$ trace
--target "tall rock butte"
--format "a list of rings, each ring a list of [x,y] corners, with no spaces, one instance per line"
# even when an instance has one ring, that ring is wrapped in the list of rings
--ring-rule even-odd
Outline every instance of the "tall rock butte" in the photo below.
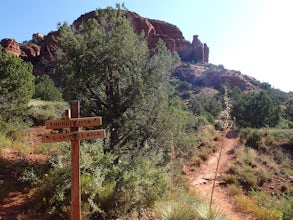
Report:
[[[154,48],[159,39],[163,40],[170,51],[177,51],[179,55],[183,61],[204,62],[208,62],[209,58],[209,49],[207,45],[202,43],[198,38],[198,35],[195,35],[192,43],[186,40],[178,27],[174,25],[160,20],[150,19],[142,17],[136,13],[128,11],[126,14],[126,16],[132,26],[135,33],[139,34],[143,32],[148,43],[149,48]],[[83,23],[85,23],[88,19],[93,18],[97,18],[96,12],[92,11],[81,16],[72,23],[77,28]]]
[[[194,35],[192,43],[186,40],[178,27],[166,22],[142,17],[136,13],[127,11],[126,16],[132,26],[135,33],[139,34],[144,32],[146,41],[147,41],[149,48],[154,48],[159,39],[163,40],[170,51],[177,51],[182,60],[182,61],[200,63],[209,61],[209,48],[198,39],[198,35]],[[30,43],[28,44],[20,43],[22,44],[17,43],[14,39],[4,38],[0,43],[3,49],[20,57],[27,61],[31,61],[34,65],[34,72],[36,75],[45,74],[53,74],[49,72],[43,72],[41,67],[43,65],[55,67],[54,58],[54,52],[58,47],[54,37],[59,35],[58,31],[53,31],[44,37],[41,33],[34,34]],[[93,18],[99,20],[96,11],[92,11],[81,16],[73,22],[72,26],[77,28],[82,24],[86,23],[88,19]]]

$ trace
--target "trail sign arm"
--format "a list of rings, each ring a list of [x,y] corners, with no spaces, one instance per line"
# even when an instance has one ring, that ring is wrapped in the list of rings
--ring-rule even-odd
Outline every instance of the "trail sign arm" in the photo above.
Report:
[[[98,126],[102,125],[102,118],[100,117],[88,117],[86,118],[75,118],[65,119],[51,120],[47,120],[45,123],[46,128],[49,129],[71,128],[74,127],[87,127]]]
[[[44,143],[61,142],[65,141],[82,140],[91,140],[96,139],[105,138],[105,130],[103,129],[99,129],[101,130],[95,130],[81,131],[66,133],[47,134],[43,135],[42,138],[42,142]]]

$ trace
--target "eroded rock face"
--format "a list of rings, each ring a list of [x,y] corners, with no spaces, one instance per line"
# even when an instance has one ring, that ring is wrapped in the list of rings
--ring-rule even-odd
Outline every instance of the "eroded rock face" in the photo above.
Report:
[[[206,44],[201,43],[197,35],[197,40],[192,44],[184,38],[182,33],[178,27],[174,25],[160,20],[150,19],[142,17],[136,13],[127,11],[126,16],[132,26],[135,33],[140,34],[144,31],[145,39],[147,40],[149,48],[155,48],[157,43],[159,39],[163,40],[170,51],[177,51],[179,55],[183,61],[204,62],[208,62],[208,48]],[[77,28],[91,18],[97,18],[96,12],[92,11],[81,16],[72,23]],[[205,52],[200,53],[201,49]]]
[[[41,33],[35,33],[34,35],[33,33],[32,39],[33,43],[38,44],[40,44],[44,39],[44,35]]]
[[[140,34],[144,32],[145,39],[148,43],[149,48],[155,48],[159,39],[163,40],[170,51],[176,51],[184,62],[208,62],[209,50],[206,44],[204,44],[199,40],[198,35],[195,35],[193,42],[191,43],[184,38],[182,33],[178,27],[172,24],[158,20],[145,18],[133,12],[127,12],[126,16],[132,26],[135,33]],[[1,44],[4,49],[22,58],[27,61],[31,61],[33,64],[39,61],[41,65],[34,66],[34,73],[38,75],[42,74],[42,70],[41,66],[45,65],[47,69],[43,74],[51,74],[56,67],[54,56],[56,49],[58,49],[58,44],[54,39],[58,36],[59,32],[55,31],[45,36],[40,33],[33,34],[32,41],[28,44],[18,44],[15,40],[6,38],[1,41]],[[91,18],[98,19],[96,11],[92,11],[81,16],[73,22],[72,26],[78,29],[81,24],[85,24]]]
[[[35,58],[40,56],[41,47],[38,45],[32,43],[28,44],[21,44],[17,43],[14,39],[6,38],[2,40],[1,41],[0,43],[4,50],[8,52],[16,55],[20,57],[24,60],[27,61],[31,61],[33,64],[35,60]]]
[[[3,39],[2,39],[0,43],[4,50],[8,52],[16,55],[19,56],[21,55],[21,52],[19,44],[13,39],[7,38]]]
[[[35,44],[29,44],[31,45],[24,44],[26,45],[20,45],[21,53],[20,57],[23,59],[27,61],[32,61],[30,62],[34,63],[34,59],[40,56],[41,47],[40,46]]]
[[[225,84],[231,88],[239,87],[238,88],[244,91],[251,90],[257,90],[261,89],[256,84],[256,79],[242,74],[238,71],[233,70],[229,70],[213,65],[194,65],[183,65],[178,67],[176,72],[181,73],[181,78],[185,81],[193,85],[204,88],[205,87],[212,88],[220,91]]]
[[[208,48],[206,44],[202,44],[197,35],[197,41],[192,43],[192,44],[184,38],[182,33],[178,27],[169,23],[163,21],[151,19],[144,18],[133,12],[128,12],[127,17],[131,24],[132,24],[133,28],[136,33],[141,33],[142,31],[145,33],[146,39],[150,48],[154,48],[158,40],[161,39],[165,42],[169,50],[173,51],[177,51],[183,61],[208,62]],[[202,53],[199,51],[203,51]]]

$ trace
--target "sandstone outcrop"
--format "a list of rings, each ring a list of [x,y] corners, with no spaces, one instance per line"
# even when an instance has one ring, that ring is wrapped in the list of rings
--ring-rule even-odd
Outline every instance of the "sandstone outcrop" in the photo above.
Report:
[[[14,39],[6,38],[4,39],[2,39],[0,43],[3,49],[8,52],[16,55],[22,58],[23,60],[32,62],[33,64],[36,60],[35,59],[39,57],[41,53],[41,48],[39,45],[31,43],[29,44],[21,44],[17,43]]]
[[[31,61],[33,64],[36,60],[34,59],[37,58],[40,56],[41,48],[39,45],[33,44],[27,45],[29,44],[23,44],[25,45],[20,45],[21,54],[20,57],[25,60],[27,61]]]
[[[178,27],[172,24],[160,20],[150,19],[142,17],[136,13],[127,11],[126,16],[132,26],[135,33],[139,34],[143,32],[149,48],[154,48],[160,38],[163,40],[170,51],[176,51],[183,61],[199,63],[208,62],[209,48],[198,39],[198,35],[195,35],[193,42],[191,43],[185,39],[182,33]],[[58,36],[58,32],[54,31],[45,36],[40,33],[33,34],[31,42],[24,44],[19,44],[13,39],[6,38],[1,41],[1,45],[5,50],[33,63],[39,62],[39,65],[34,66],[34,73],[38,75],[43,73],[40,65],[46,65],[47,71],[42,74],[52,74],[56,66],[54,58],[54,54],[58,46],[54,38]],[[96,11],[92,11],[81,16],[73,22],[72,26],[78,29],[81,24],[85,24],[90,18],[98,19]]]
[[[209,50],[208,46],[200,41],[198,35],[194,35],[192,43],[186,40],[178,27],[166,22],[158,20],[145,18],[133,12],[127,12],[126,16],[132,26],[135,33],[140,34],[144,31],[144,36],[148,44],[149,48],[154,48],[160,38],[164,41],[169,50],[178,52],[182,61],[196,63],[198,64],[183,65],[179,66],[175,74],[179,73],[181,81],[185,81],[197,87],[221,90],[223,85],[227,85],[232,88],[237,87],[243,90],[258,90],[259,86],[254,78],[241,74],[239,71],[227,70],[222,67],[208,64],[209,58]],[[55,39],[59,35],[59,31],[54,31],[45,36],[39,33],[33,34],[32,39],[29,43],[18,44],[14,39],[4,38],[0,43],[3,49],[20,57],[25,60],[33,63],[33,71],[35,75],[41,75],[45,74],[50,75],[53,79],[57,77],[56,72],[55,52],[59,47]],[[87,21],[92,18],[99,20],[96,11],[92,11],[81,16],[73,22],[72,26],[77,30],[81,24],[86,24]]]
[[[251,77],[245,75],[238,71],[232,70],[228,70],[211,64],[207,65],[194,65],[183,65],[178,67],[175,73],[175,77],[176,73],[180,75],[180,79],[189,83],[195,86],[203,88],[205,87],[212,88],[218,90],[222,90],[223,85],[229,86],[231,88],[239,87],[238,88],[244,91],[253,90],[259,90],[259,86],[257,84],[257,80]]]
[[[38,44],[40,44],[44,39],[44,35],[40,33],[35,33],[34,35],[33,33],[32,39],[33,43]]]
[[[4,50],[8,52],[16,55],[19,56],[21,55],[21,52],[19,44],[13,39],[7,38],[1,40],[0,44]]]
[[[160,20],[150,19],[142,17],[136,13],[127,11],[126,16],[132,26],[135,33],[140,34],[144,31],[145,39],[147,40],[149,48],[154,48],[156,45],[158,40],[161,39],[164,41],[167,47],[171,51],[177,51],[179,55],[183,61],[204,62],[208,62],[209,50],[206,44],[202,44],[198,38],[198,34],[196,43],[191,43],[185,39],[182,33],[178,27],[174,25]],[[77,28],[91,18],[97,18],[96,12],[92,11],[81,16],[72,23]],[[204,53],[200,52],[204,49]]]

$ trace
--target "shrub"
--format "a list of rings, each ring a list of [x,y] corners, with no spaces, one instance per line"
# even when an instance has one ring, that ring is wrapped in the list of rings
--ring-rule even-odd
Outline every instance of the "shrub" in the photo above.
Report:
[[[271,96],[267,93],[263,91],[259,92],[256,92],[244,93],[243,92],[233,105],[231,113],[232,117],[235,117],[237,124],[241,127],[248,127],[259,128],[268,126],[273,127],[277,125],[280,119],[281,109],[279,105],[275,103]]]
[[[47,120],[59,118],[63,118],[65,110],[69,108],[68,103],[64,102],[41,101],[37,100],[31,100],[29,104],[30,108],[27,117],[32,121],[34,125],[44,125],[45,121]]]
[[[241,194],[241,191],[239,185],[233,184],[232,184],[228,186],[228,192],[229,196],[235,196]]]
[[[195,208],[191,205],[186,203],[182,203],[181,201],[170,201],[162,203],[156,206],[156,214],[158,218],[158,219],[167,220],[191,220],[198,219],[199,217],[197,213]]]
[[[165,220],[192,220],[196,219],[215,220],[220,220],[224,219],[224,216],[218,208],[213,206],[210,210],[210,206],[201,200],[197,196],[190,194],[185,193],[187,192],[176,192],[171,200],[166,201],[162,201],[156,204],[154,212],[155,212],[156,219]]]
[[[4,121],[8,122],[12,119],[22,121],[25,114],[27,110],[27,105],[32,96],[34,89],[34,85],[33,83],[34,77],[32,73],[32,64],[24,61],[19,57],[7,52],[3,51],[0,45],[0,107],[0,116]]]
[[[256,189],[256,188],[258,184],[258,180],[256,176],[255,176],[253,172],[248,169],[244,169],[242,170],[238,173],[239,177],[239,181],[245,188],[249,189],[251,188]]]
[[[62,94],[58,88],[55,85],[52,79],[47,75],[42,75],[44,76],[38,76],[35,80],[35,92],[33,96],[33,98],[39,99],[47,101],[61,101],[62,99]]]
[[[223,181],[227,184],[238,184],[237,178],[236,176],[232,174],[228,174],[224,173],[222,176]]]
[[[82,214],[83,218],[95,219],[104,218],[108,219],[114,216],[122,216],[141,209],[149,207],[153,205],[155,201],[164,197],[168,188],[165,172],[160,167],[156,167],[154,161],[142,159],[120,161],[118,164],[112,164],[116,157],[115,155],[103,153],[100,142],[95,142],[91,144],[85,143],[81,146],[81,178]],[[62,152],[57,156],[51,158],[50,163],[52,168],[43,173],[38,175],[36,171],[27,171],[23,176],[24,180],[32,182],[38,189],[35,199],[36,209],[46,209],[51,216],[58,218],[68,218],[70,211],[70,157],[69,155],[70,149],[64,146]]]
[[[266,144],[272,146],[276,146],[276,144],[277,144],[275,139],[273,135],[268,134],[266,137]]]
[[[259,151],[264,151],[265,149],[264,144],[262,140],[262,134],[258,131],[256,130],[252,132],[248,137],[246,143],[246,145],[255,149]]]
[[[3,121],[0,115],[0,133],[1,133],[13,142],[20,139],[21,138],[23,134],[25,129],[28,128],[28,124],[25,123],[16,119],[17,120],[9,120],[8,122],[4,120]]]
[[[249,214],[253,214],[254,215],[256,219],[263,220],[282,220],[282,214],[281,212],[274,209],[268,209],[264,207],[261,207],[256,204],[256,201],[246,196],[242,195],[239,195],[235,197],[237,204],[238,208],[242,211]]]

